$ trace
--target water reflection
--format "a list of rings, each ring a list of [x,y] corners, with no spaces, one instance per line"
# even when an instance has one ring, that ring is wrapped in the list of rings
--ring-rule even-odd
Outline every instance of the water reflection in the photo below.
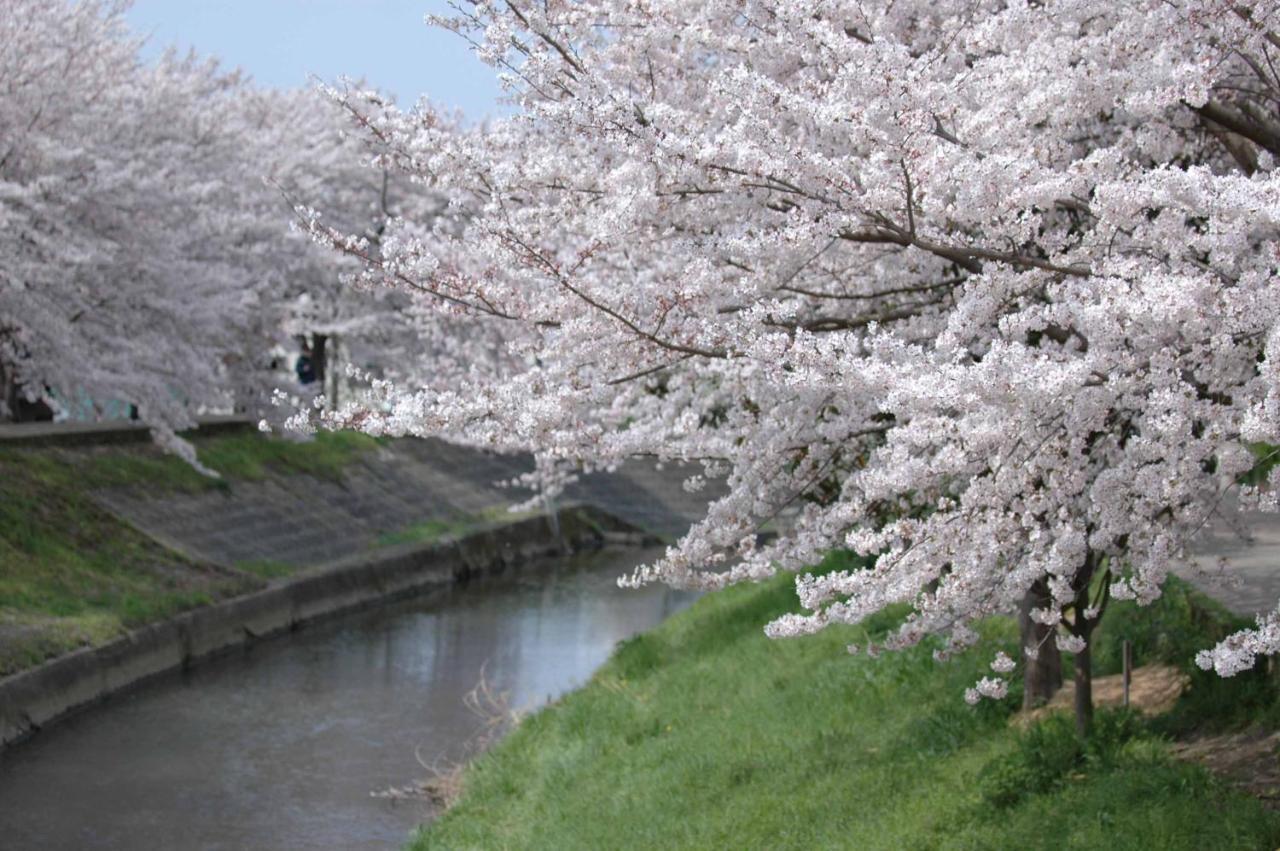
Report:
[[[612,553],[582,557],[505,580],[492,580],[328,623],[158,681],[57,726],[0,757],[0,849],[106,848],[301,849],[398,848],[423,814],[420,804],[372,799],[370,791],[407,783],[425,774],[416,758],[452,757],[482,724],[461,702],[483,671],[494,688],[509,693],[515,706],[534,706],[585,681],[618,641],[652,626],[689,602],[690,596],[663,587],[623,592],[613,581],[629,567],[653,553]]]

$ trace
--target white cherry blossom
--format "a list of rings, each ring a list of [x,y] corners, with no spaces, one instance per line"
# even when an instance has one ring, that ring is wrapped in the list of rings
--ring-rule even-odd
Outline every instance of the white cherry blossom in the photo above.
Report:
[[[439,353],[420,362],[417,376],[379,388],[373,402],[326,414],[325,421],[386,434],[439,434],[498,449],[533,449],[543,470],[605,469],[631,456],[702,463],[726,487],[689,534],[627,580],[711,589],[795,570],[802,611],[769,624],[770,636],[805,635],[906,602],[913,612],[882,647],[893,651],[938,634],[949,653],[971,643],[971,624],[1039,594],[1031,622],[1058,631],[1062,646],[1080,655],[1112,595],[1147,603],[1252,461],[1249,444],[1280,441],[1280,306],[1275,275],[1280,254],[1280,94],[1275,3],[1214,0],[870,3],[647,0],[517,0],[469,5],[441,23],[467,37],[502,75],[516,114],[471,130],[424,102],[406,113],[352,90],[333,95],[358,118],[378,165],[405,173],[447,199],[436,220],[399,219],[361,279],[411,296]],[[868,569],[805,574],[833,546],[878,557]],[[314,236],[350,254],[360,247],[321,227]],[[775,539],[752,535],[784,514],[791,519]]]

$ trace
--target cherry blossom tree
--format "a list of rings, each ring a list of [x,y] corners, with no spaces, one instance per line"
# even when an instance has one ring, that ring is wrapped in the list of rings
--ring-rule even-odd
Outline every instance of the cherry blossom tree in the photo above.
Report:
[[[195,463],[192,447],[176,437],[201,411],[234,409],[261,415],[271,412],[271,393],[279,382],[269,367],[272,348],[299,331],[298,306],[305,303],[308,334],[362,334],[374,346],[403,343],[402,297],[385,293],[355,294],[339,281],[355,264],[316,246],[294,227],[293,202],[320,203],[342,228],[376,235],[387,212],[410,196],[381,171],[361,165],[362,147],[344,133],[348,123],[339,108],[313,90],[276,91],[253,88],[239,73],[222,71],[215,62],[171,54],[144,64],[122,18],[126,2],[0,0],[0,385],[0,414],[18,415],[35,404],[106,416],[105,402],[129,403],[162,443]]]
[[[366,366],[373,365],[382,373],[393,371],[417,342],[406,297],[383,288],[357,288],[344,283],[362,268],[355,260],[317,247],[303,232],[284,232],[296,223],[293,205],[304,206],[306,221],[323,214],[325,224],[345,233],[358,234],[376,247],[390,217],[405,214],[429,220],[438,203],[401,174],[369,165],[364,145],[352,135],[346,114],[319,89],[257,90],[247,93],[244,101],[256,153],[252,163],[272,190],[263,197],[259,216],[267,233],[262,237],[273,245],[270,300],[273,309],[259,314],[258,321],[285,341],[302,339],[311,347],[319,388],[340,386],[340,369],[333,369],[338,341]],[[258,400],[270,382],[259,379],[246,388],[246,395]]]
[[[94,405],[109,398],[131,403],[168,444],[181,449],[173,431],[191,424],[195,410],[226,401],[225,361],[236,353],[237,333],[255,305],[257,253],[248,180],[228,179],[244,168],[242,122],[238,120],[242,81],[207,62],[170,55],[151,65],[142,65],[122,20],[123,3],[86,2],[74,4],[5,0],[0,18],[0,212],[0,359],[8,381],[30,398],[55,394],[65,405]]]
[[[377,384],[378,405],[351,406],[327,420],[383,433],[448,433],[483,445],[535,449],[544,466],[606,467],[636,454],[701,463],[728,486],[690,533],[628,580],[710,588],[794,570],[802,611],[767,625],[770,636],[801,636],[906,602],[912,612],[876,653],[941,635],[940,657],[973,644],[977,618],[1021,610],[1028,700],[1045,698],[1061,680],[1058,652],[1074,653],[1078,724],[1087,729],[1092,710],[1089,639],[1113,598],[1155,601],[1170,570],[1256,462],[1251,446],[1280,442],[1280,307],[1275,278],[1280,249],[1280,78],[1276,4],[1219,0],[875,3],[629,0],[513,0],[464,4],[441,24],[464,36],[503,76],[517,114],[471,131],[422,104],[408,114],[350,93],[338,96],[394,166],[448,196],[448,214],[429,226],[402,221],[390,229],[365,278],[415,295],[456,350],[423,366],[434,378],[424,389]],[[1201,656],[1201,664],[1228,675],[1280,646],[1277,614]],[[834,546],[878,556],[870,568],[811,576],[803,571]],[[1016,662],[1002,655],[968,698],[1003,697]],[[368,255],[365,244],[317,224],[312,233],[350,255]],[[798,505],[786,533],[762,544],[758,526]],[[1277,481],[1242,495],[1269,500]]]

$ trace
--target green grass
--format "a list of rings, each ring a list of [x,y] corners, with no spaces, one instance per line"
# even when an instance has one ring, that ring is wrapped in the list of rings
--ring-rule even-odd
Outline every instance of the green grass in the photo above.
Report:
[[[248,589],[250,580],[203,567],[169,550],[125,524],[93,502],[76,466],[41,452],[18,453],[12,450],[0,454],[0,676],[82,645],[102,644],[130,628]]]
[[[439,518],[429,519],[398,530],[382,533],[376,541],[376,546],[392,546],[413,543],[422,543],[440,540],[462,534],[476,525],[475,519],[470,517],[458,517],[449,519]]]
[[[271,471],[337,478],[345,466],[378,443],[364,434],[324,433],[308,443],[285,441],[249,432],[195,439],[202,462],[222,473],[222,479],[211,479],[150,446],[63,450],[14,448],[0,449],[0,676],[80,646],[102,644],[130,628],[260,586],[263,579],[282,575],[280,564],[244,564],[240,572],[215,569],[175,553],[116,518],[93,501],[93,491],[115,488],[142,489],[149,493],[189,492],[263,478]]]
[[[284,562],[262,559],[242,561],[235,563],[236,570],[268,580],[288,576],[298,571],[299,567]]]
[[[346,467],[361,455],[381,445],[377,438],[354,432],[322,432],[304,443],[246,431],[191,439],[201,463],[218,473],[221,478],[205,476],[189,465],[151,445],[111,446],[62,451],[39,448],[0,448],[0,470],[21,470],[29,483],[48,488],[67,487],[90,490],[137,487],[163,491],[188,492],[227,487],[234,481],[260,481],[270,473],[303,474],[333,480],[339,479]]]
[[[330,479],[339,479],[344,469],[361,454],[375,449],[380,443],[379,439],[357,432],[320,432],[307,442],[290,441],[247,432],[194,440],[200,461],[225,477],[235,480],[256,480],[264,478],[269,472],[303,474]]]
[[[946,664],[933,661],[931,644],[874,659],[846,654],[843,647],[890,628],[896,615],[888,612],[863,628],[833,628],[809,638],[770,642],[760,630],[769,617],[795,608],[794,590],[786,577],[757,586],[732,588],[703,598],[655,630],[623,643],[588,685],[535,714],[467,771],[462,801],[414,839],[413,849],[778,848],[924,849],[1083,848],[1130,849],[1276,848],[1280,841],[1280,818],[1229,789],[1199,767],[1172,761],[1163,742],[1146,726],[1119,724],[1108,748],[1090,750],[1075,739],[1070,722],[1047,721],[1062,728],[1020,734],[1006,723],[1019,697],[971,708],[961,701],[962,690],[980,676],[997,649],[1016,650],[1016,626],[1002,618],[984,624],[979,648]],[[1014,776],[1019,794],[999,796],[1000,776]]]
[[[112,615],[86,613],[78,616],[66,617],[42,616],[8,610],[0,610],[0,676],[38,664],[46,659],[82,646],[102,644],[118,636],[121,630],[120,620]]]
[[[333,480],[340,478],[344,469],[361,454],[377,447],[380,443],[375,438],[355,432],[321,432],[305,443],[245,431],[191,440],[202,463],[219,474],[221,478],[206,477],[179,459],[149,446],[124,448],[110,447],[86,454],[75,471],[84,485],[95,488],[142,486],[187,492],[227,486],[229,482],[262,480],[270,473],[303,474]],[[47,467],[53,454],[47,453],[44,461]]]
[[[475,513],[433,518],[418,522],[401,529],[382,533],[374,544],[379,547],[439,541],[449,538],[455,539],[488,526],[509,523],[539,515],[538,511],[512,512],[505,506],[494,506]]]

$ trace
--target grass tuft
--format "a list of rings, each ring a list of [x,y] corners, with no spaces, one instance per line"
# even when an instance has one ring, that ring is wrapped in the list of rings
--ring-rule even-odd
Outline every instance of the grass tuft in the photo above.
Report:
[[[505,506],[494,506],[474,513],[432,518],[418,522],[404,528],[384,533],[377,538],[375,545],[379,547],[457,539],[477,530],[494,525],[508,523],[540,515],[538,511],[512,512]]]

